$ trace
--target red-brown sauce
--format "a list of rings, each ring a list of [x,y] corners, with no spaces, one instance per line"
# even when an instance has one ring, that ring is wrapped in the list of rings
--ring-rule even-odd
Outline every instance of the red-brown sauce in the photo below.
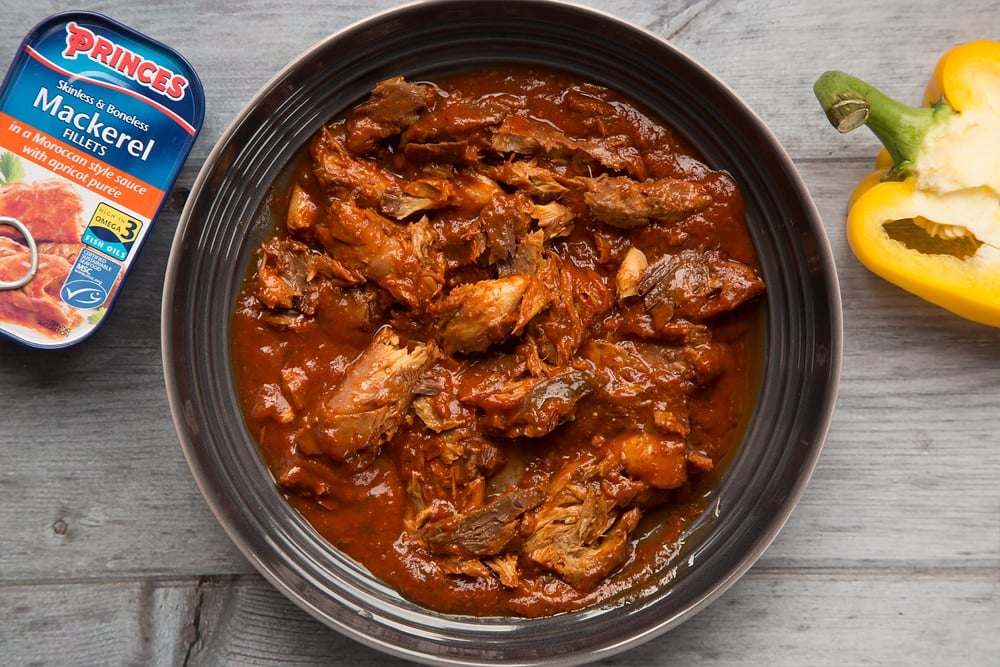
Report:
[[[627,593],[658,576],[687,527],[705,509],[709,492],[735,446],[753,398],[761,283],[738,186],[728,174],[708,168],[666,125],[614,92],[551,72],[511,68],[466,73],[427,83],[393,79],[376,86],[369,100],[317,133],[288,188],[274,194],[275,234],[263,244],[234,309],[232,354],[246,420],[281,491],[324,537],[413,602],[447,613],[540,616],[580,608]]]

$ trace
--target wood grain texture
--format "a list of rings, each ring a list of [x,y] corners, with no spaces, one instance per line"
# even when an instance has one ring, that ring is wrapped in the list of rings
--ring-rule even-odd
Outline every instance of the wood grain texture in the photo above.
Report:
[[[847,195],[872,164],[878,145],[869,134],[838,135],[827,123],[810,89],[820,72],[837,67],[871,80],[902,100],[917,101],[937,56],[956,42],[998,35],[995,8],[979,0],[955,0],[942,15],[941,3],[922,0],[905,4],[867,1],[776,3],[759,0],[590,0],[581,3],[624,18],[668,39],[722,78],[767,122],[796,163],[826,225],[839,274],[844,310],[844,356],[839,399],[826,445],[809,486],[784,529],[754,568],[719,600],[671,633],[606,661],[605,665],[930,665],[997,666],[1000,644],[1000,331],[963,321],[872,276],[851,255],[843,229]],[[330,3],[311,0],[137,3],[107,0],[95,8],[179,49],[200,73],[209,99],[205,127],[111,316],[98,335],[73,350],[39,352],[0,339],[0,653],[1,665],[349,665],[386,667],[406,664],[333,632],[297,609],[258,576],[217,524],[188,471],[169,417],[160,358],[160,295],[170,244],[184,198],[210,149],[239,110],[278,70],[312,43],[397,2]],[[60,2],[34,2],[6,8],[0,26],[0,63],[8,63],[23,36],[38,21],[63,8]]]
[[[846,665],[989,665],[996,654],[997,582],[974,572],[930,571],[911,573],[853,568],[794,572],[758,567],[750,571],[723,597],[671,632],[619,655],[601,661],[602,666],[645,667],[652,665],[697,665],[842,667]],[[291,665],[339,665],[393,667],[410,663],[368,648],[332,631],[296,607],[264,581],[253,575],[239,578],[203,578],[193,581],[154,580],[63,583],[59,588],[30,585],[0,586],[0,645],[21,664],[184,664],[193,667]]]

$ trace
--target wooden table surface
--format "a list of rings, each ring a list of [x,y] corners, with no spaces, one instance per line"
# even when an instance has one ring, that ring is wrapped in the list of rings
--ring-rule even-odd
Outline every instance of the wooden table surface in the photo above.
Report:
[[[763,2],[759,0],[590,0],[586,3],[662,35],[722,78],[772,127],[800,170],[821,212],[836,259],[843,297],[844,358],[838,403],[823,454],[801,501],[777,539],[753,568],[715,603],[668,634],[601,663],[620,666],[672,665],[1000,665],[1000,331],[961,320],[876,278],[857,262],[845,241],[846,200],[855,182],[869,171],[878,145],[866,130],[841,137],[828,125],[811,92],[812,81],[826,69],[839,68],[866,78],[901,99],[916,103],[939,55],[959,41],[1000,37],[1000,14],[984,0],[885,2],[874,0]],[[204,159],[231,119],[280,67],[324,36],[396,3],[391,0],[344,2],[249,0],[142,3],[108,0],[86,4],[176,48],[194,64],[207,91],[207,118],[200,137],[109,320],[93,338],[70,350],[40,352],[0,339],[0,665],[405,665],[344,637],[307,616],[264,581],[228,539],[203,500],[184,461],[169,413],[160,358],[160,298],[169,249],[183,201]],[[22,37],[40,20],[64,7],[62,3],[39,0],[5,6],[0,23],[0,62],[9,63]]]

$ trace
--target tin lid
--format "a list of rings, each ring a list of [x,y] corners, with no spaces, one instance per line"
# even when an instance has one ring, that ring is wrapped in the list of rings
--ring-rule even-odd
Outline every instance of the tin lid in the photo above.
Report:
[[[23,41],[0,87],[0,333],[32,347],[61,348],[78,343],[93,333],[105,319],[201,128],[204,116],[204,90],[192,66],[178,52],[106,16],[83,10],[54,14],[34,27]]]

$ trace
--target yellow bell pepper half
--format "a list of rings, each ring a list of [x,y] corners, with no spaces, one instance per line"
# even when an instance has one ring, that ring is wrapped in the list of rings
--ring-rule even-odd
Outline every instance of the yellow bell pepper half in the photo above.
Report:
[[[946,195],[930,194],[917,189],[913,178],[900,181],[882,181],[862,192],[850,208],[847,223],[848,240],[853,252],[866,267],[880,277],[928,301],[967,319],[1000,328],[1000,249],[980,242],[967,235],[944,239],[928,235],[927,229],[944,221],[961,220],[993,210],[989,223],[1000,229],[1000,206],[982,191],[962,192]]]
[[[825,72],[813,88],[831,123],[842,133],[866,124],[883,143],[873,172],[862,179],[850,197],[847,222],[848,240],[855,255],[871,272],[959,316],[1000,328],[1000,41],[980,40],[957,46],[941,57],[925,91],[923,108],[912,108],[891,99],[870,85],[842,72]]]

